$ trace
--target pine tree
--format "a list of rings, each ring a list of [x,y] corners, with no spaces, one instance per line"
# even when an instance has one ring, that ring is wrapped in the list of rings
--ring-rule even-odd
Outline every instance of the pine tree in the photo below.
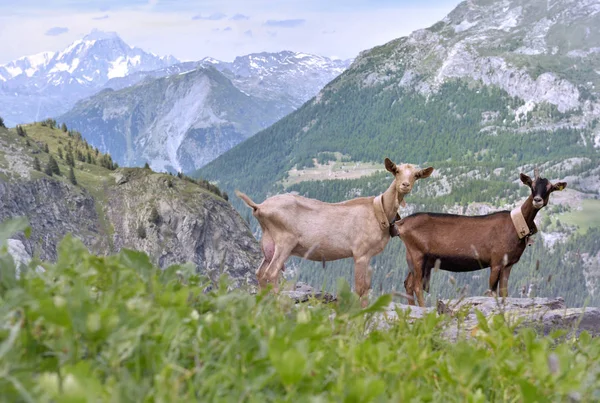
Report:
[[[4,121],[2,117],[0,117],[0,128],[6,128],[6,125],[5,127]]]
[[[68,178],[70,182],[74,185],[77,185],[77,180],[75,176],[73,167],[71,166],[69,170],[69,174]]]
[[[24,137],[26,136],[26,132],[21,125],[17,125],[16,127],[16,131],[19,136]]]
[[[26,139],[26,146],[29,146],[27,147],[31,146],[29,139]]]
[[[62,149],[60,146],[58,149],[58,155],[60,159],[63,159],[63,154]]]
[[[51,156],[50,157],[44,171],[47,175],[52,176],[53,174],[60,175],[61,173],[58,165],[55,159]]]
[[[147,161],[144,166],[144,169],[146,169],[150,170],[150,167]]]
[[[52,167],[49,161],[44,168],[44,173],[49,176],[53,176],[53,172]]]
[[[61,128],[61,129],[63,132],[67,132],[68,130],[66,125],[63,121]]]
[[[49,148],[46,142],[44,145],[44,151],[45,153],[49,153]]]
[[[39,171],[41,171],[41,166],[39,160],[36,155],[36,157],[34,157],[33,166],[34,170]]]
[[[73,154],[71,148],[68,148],[67,152],[66,153],[65,160],[68,166],[74,167],[75,164]]]

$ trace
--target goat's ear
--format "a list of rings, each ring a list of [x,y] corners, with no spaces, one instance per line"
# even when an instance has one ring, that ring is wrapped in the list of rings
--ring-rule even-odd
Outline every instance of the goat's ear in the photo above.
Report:
[[[386,170],[390,172],[395,175],[397,172],[397,166],[388,158],[386,158],[385,161],[385,166]]]
[[[523,184],[527,185],[531,187],[532,183],[532,179],[527,175],[523,173],[521,173],[520,176],[520,178]]]
[[[561,191],[568,186],[566,182],[559,182],[552,185],[552,191]]]
[[[433,173],[434,169],[433,167],[428,167],[417,172],[416,178],[419,179],[427,178]]]

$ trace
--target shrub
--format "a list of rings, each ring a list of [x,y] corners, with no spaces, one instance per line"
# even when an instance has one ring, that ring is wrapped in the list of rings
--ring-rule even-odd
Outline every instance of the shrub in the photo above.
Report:
[[[561,340],[559,331],[545,338],[528,329],[517,330],[502,317],[481,318],[471,341],[450,342],[444,333],[446,317],[431,313],[412,321],[400,309],[388,329],[371,330],[375,314],[390,303],[390,296],[383,296],[363,311],[347,283],[339,283],[336,303],[328,305],[312,301],[308,305],[291,303],[287,298],[265,293],[251,294],[243,290],[229,291],[225,277],[216,283],[196,272],[194,265],[175,265],[162,270],[154,266],[146,254],[125,249],[112,256],[92,256],[81,242],[69,235],[59,244],[56,264],[43,263],[46,273],[35,273],[35,261],[15,279],[16,266],[4,253],[0,251],[3,275],[0,285],[0,367],[0,388],[4,401],[254,401],[343,401],[348,402],[411,401],[477,402],[490,401],[596,401],[600,390],[596,377],[600,370],[600,340],[584,332],[575,340]],[[13,232],[25,230],[22,221],[14,220],[0,227],[0,244]]]
[[[47,164],[44,171],[47,175],[52,176],[53,174],[60,175],[61,175],[61,173],[58,165],[56,161],[53,157],[54,156],[50,156]]]
[[[74,185],[77,185],[77,179],[76,179],[73,167],[71,166],[69,170],[69,174],[68,178],[70,182]]]

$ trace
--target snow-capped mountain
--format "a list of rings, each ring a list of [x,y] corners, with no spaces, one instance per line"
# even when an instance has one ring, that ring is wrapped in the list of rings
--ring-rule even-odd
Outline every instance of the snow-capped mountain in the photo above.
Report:
[[[109,80],[105,85],[108,89],[80,102],[71,110],[57,119],[80,131],[90,143],[107,152],[121,165],[141,165],[147,162],[156,170],[164,169],[190,171],[202,166],[233,146],[293,111],[316,94],[327,83],[337,76],[349,65],[350,61],[333,60],[319,56],[286,51],[277,53],[264,53],[242,56],[229,63],[210,58],[195,62],[181,63],[153,71],[142,71]]]
[[[28,77],[31,77],[41,69],[45,68],[55,55],[55,52],[44,52],[34,55],[26,56],[13,61],[7,64],[0,66],[0,82],[5,82],[23,74]]]
[[[146,52],[141,49],[129,46],[115,33],[108,33],[95,30],[82,39],[74,42],[61,52],[48,52],[21,58],[0,67],[0,109],[7,124],[11,125],[51,117],[65,112],[77,101],[98,91],[111,79],[125,76],[132,73],[160,69],[179,62],[172,56],[160,57]]]
[[[353,59],[343,60],[338,60],[311,54],[288,51],[274,53],[265,52],[236,57],[233,62],[224,62],[211,58],[204,58],[201,63],[212,65],[227,76],[241,89],[254,95],[272,98],[282,96],[296,108],[300,106],[314,95],[331,80],[343,72],[351,63]]]

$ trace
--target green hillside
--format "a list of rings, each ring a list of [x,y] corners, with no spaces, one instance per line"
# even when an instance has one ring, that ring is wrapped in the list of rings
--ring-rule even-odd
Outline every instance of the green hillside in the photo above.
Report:
[[[512,272],[510,294],[517,296],[524,287],[544,296],[564,295],[574,304],[584,304],[589,298],[598,301],[596,281],[598,269],[596,240],[599,223],[597,201],[600,197],[600,99],[589,70],[597,57],[597,19],[590,4],[579,3],[509,0],[501,9],[490,1],[463,2],[440,23],[361,53],[349,69],[334,80],[303,107],[230,150],[194,174],[213,181],[229,192],[240,189],[259,202],[271,195],[288,191],[331,202],[381,193],[392,179],[383,169],[383,158],[437,168],[432,177],[420,182],[406,199],[409,206],[404,215],[417,211],[440,211],[467,214],[480,214],[514,207],[528,195],[518,180],[520,172],[532,173],[535,166],[550,180],[566,179],[569,184],[563,195],[553,195],[547,208],[540,213],[540,234]],[[374,259],[374,292],[401,289],[406,269],[402,245],[394,239],[383,253]],[[332,262],[324,272],[319,265],[293,259],[290,264],[300,278],[318,286],[324,281],[332,288],[336,276],[351,277],[351,261]],[[479,295],[486,285],[486,271],[460,275],[457,283],[470,286],[469,294]],[[449,279],[441,273],[430,298],[455,294],[457,288],[443,285]],[[231,201],[260,237],[257,223],[243,204],[235,198]],[[381,166],[381,173],[366,169],[364,175],[352,174],[365,166]],[[580,40],[584,31],[590,42]]]

